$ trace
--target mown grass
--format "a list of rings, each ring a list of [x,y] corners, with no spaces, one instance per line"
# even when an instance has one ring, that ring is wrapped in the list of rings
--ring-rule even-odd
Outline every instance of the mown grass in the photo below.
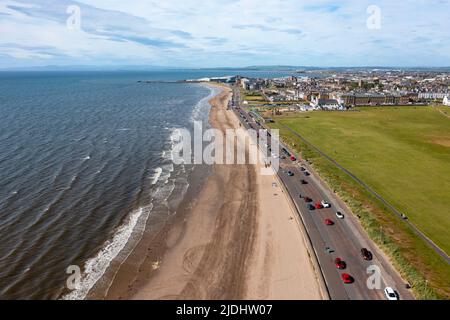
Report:
[[[447,252],[449,248],[449,236],[448,232],[450,223],[449,206],[450,148],[444,144],[450,136],[450,120],[432,108],[393,108],[365,108],[358,112],[317,112],[299,116],[277,117],[274,127],[282,123],[294,129],[364,181],[409,217],[411,221]],[[355,214],[361,216],[361,222],[370,236],[391,258],[397,269],[413,286],[416,296],[423,299],[450,298],[450,266],[407,226],[377,199],[368,193],[347,175],[302,142],[287,130],[280,128],[281,136],[306,158],[312,161],[314,166],[319,173],[350,207]]]

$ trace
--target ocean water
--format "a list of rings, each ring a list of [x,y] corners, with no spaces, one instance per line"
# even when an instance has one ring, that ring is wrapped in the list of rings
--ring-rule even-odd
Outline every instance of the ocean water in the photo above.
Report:
[[[196,84],[170,83],[138,83],[139,80],[175,80],[235,74],[229,71],[195,71],[142,72],[0,73],[0,299],[83,299],[105,272],[113,259],[124,255],[124,247],[132,241],[138,241],[149,218],[153,215],[169,215],[175,211],[189,185],[189,174],[192,168],[172,165],[171,154],[177,128],[192,128],[194,120],[207,122],[209,107],[208,100],[218,91]],[[65,290],[68,266],[79,266],[82,272],[80,287],[69,293]],[[280,76],[280,74],[263,74],[259,72],[248,76]]]

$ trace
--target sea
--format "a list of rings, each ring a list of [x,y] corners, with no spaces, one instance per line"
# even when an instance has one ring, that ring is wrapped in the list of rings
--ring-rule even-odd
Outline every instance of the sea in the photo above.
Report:
[[[169,217],[175,213],[190,185],[190,176],[194,166],[173,165],[172,152],[180,127],[192,130],[194,121],[201,121],[207,126],[210,106],[208,102],[219,90],[199,84],[181,83],[177,80],[240,74],[249,77],[278,77],[290,75],[284,72],[228,70],[175,70],[136,72],[119,71],[97,72],[0,72],[0,299],[85,299],[90,291],[103,276],[115,259],[125,259],[128,251],[139,240],[152,217]]]

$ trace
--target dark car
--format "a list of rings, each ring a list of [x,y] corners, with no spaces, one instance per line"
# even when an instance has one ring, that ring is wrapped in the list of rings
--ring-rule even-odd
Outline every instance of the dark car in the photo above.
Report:
[[[306,168],[302,167],[299,169],[303,172],[306,171]]]
[[[291,177],[295,175],[294,174],[292,171],[289,171],[288,170],[287,175]]]
[[[306,176],[310,176],[310,173],[306,171],[304,171],[304,175]]]
[[[345,262],[340,258],[336,258],[335,260],[335,264],[337,269],[342,270],[346,269],[347,265],[346,267],[346,262]]]
[[[301,184],[305,185],[309,183],[305,180],[301,180]]]
[[[305,197],[304,200],[307,204],[308,203],[312,202],[312,199],[308,197]]]
[[[312,204],[308,204],[308,209],[312,211],[316,209],[315,208]]]
[[[361,254],[364,260],[369,261],[371,261],[373,259],[373,255],[372,254],[368,249],[364,248],[362,249],[361,250]]]

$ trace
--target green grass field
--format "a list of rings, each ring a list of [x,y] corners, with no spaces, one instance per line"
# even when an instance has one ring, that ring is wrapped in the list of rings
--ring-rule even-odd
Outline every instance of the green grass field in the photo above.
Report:
[[[355,112],[316,112],[277,117],[275,126],[280,123],[288,126],[299,133],[365,182],[398,209],[406,214],[415,225],[446,252],[450,252],[450,119],[444,113],[430,107],[384,107],[380,108],[361,108]],[[404,257],[411,262],[415,254],[422,255],[421,273],[433,278],[437,286],[444,286],[444,293],[450,285],[449,267],[441,258],[432,253],[398,221],[393,217],[377,209],[371,208],[373,212],[380,211],[371,215],[377,221],[377,225],[390,228],[390,234],[400,248],[404,248]],[[304,157],[312,158],[318,169],[328,177],[327,181],[335,186],[344,187],[346,193],[354,193],[356,189],[359,196],[366,196],[362,190],[340,172],[313,152],[306,150]],[[298,146],[302,145],[296,137],[282,129],[281,133],[284,138]],[[361,199],[361,207],[373,207],[376,202],[372,199],[367,203]],[[354,195],[347,200],[353,201]]]

